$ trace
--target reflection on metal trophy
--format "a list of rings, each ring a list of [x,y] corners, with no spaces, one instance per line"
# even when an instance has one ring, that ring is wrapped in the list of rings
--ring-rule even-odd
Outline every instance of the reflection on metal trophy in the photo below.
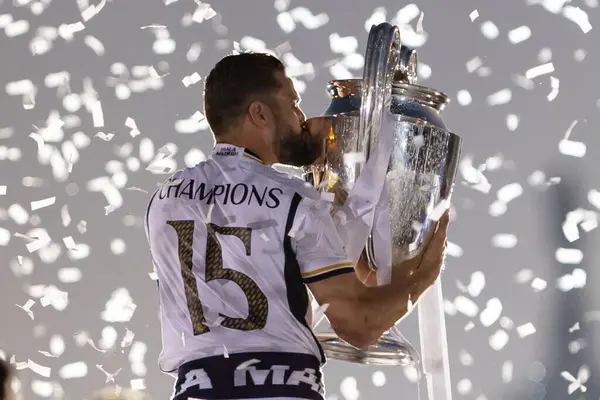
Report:
[[[319,189],[335,192],[337,204],[344,202],[344,197],[352,188],[366,160],[373,156],[382,131],[383,114],[386,106],[385,98],[391,96],[390,110],[395,115],[394,142],[386,178],[388,205],[383,220],[387,220],[387,230],[383,236],[374,228],[368,240],[363,254],[372,269],[377,270],[381,253],[380,249],[389,249],[391,243],[391,261],[395,264],[412,257],[419,251],[428,230],[449,204],[458,163],[461,145],[460,137],[448,131],[440,115],[448,100],[446,95],[430,88],[416,85],[417,54],[414,50],[401,46],[398,28],[386,22],[371,28],[366,51],[363,79],[331,81],[327,88],[331,102],[325,114],[331,125],[326,147],[325,164],[310,166],[304,178]],[[394,327],[375,344],[364,350],[358,349],[344,342],[332,332],[320,333],[317,329],[317,335],[327,355],[333,359],[379,365],[411,365],[419,362],[419,356]],[[445,328],[443,311],[434,307],[439,315],[433,316],[434,322],[419,323],[422,328],[439,330],[425,339],[444,343],[431,344],[437,354],[445,350]],[[425,297],[441,296],[440,287],[429,290]],[[421,328],[422,347],[429,345],[423,342],[425,334]],[[443,357],[430,351],[427,355],[436,358]],[[435,399],[449,397],[441,395]]]

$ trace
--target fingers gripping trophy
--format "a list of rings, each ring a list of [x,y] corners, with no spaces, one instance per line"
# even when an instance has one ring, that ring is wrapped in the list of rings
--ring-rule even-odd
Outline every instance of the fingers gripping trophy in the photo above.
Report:
[[[304,179],[334,198],[333,214],[339,231],[346,241],[350,259],[358,260],[362,255],[376,274],[378,285],[390,283],[392,266],[413,258],[421,252],[432,230],[449,206],[461,148],[461,139],[446,128],[440,113],[449,101],[446,95],[433,89],[417,85],[417,56],[415,51],[401,45],[399,29],[387,22],[371,27],[366,50],[363,78],[329,82],[327,89],[332,101],[319,122],[327,128],[324,157],[305,170]],[[450,400],[451,394],[446,333],[440,279],[418,303],[419,328],[421,347],[420,355],[400,333],[397,324],[368,349],[358,349],[338,338],[332,330],[316,333],[327,355],[333,359],[375,365],[420,366],[425,374],[429,400]]]

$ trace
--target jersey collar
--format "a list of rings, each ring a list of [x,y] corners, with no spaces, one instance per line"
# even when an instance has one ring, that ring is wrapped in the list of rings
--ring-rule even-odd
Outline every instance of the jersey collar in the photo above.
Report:
[[[216,157],[229,157],[234,158],[251,160],[260,164],[264,164],[260,158],[256,154],[249,150],[244,148],[229,144],[225,143],[217,143],[214,148],[212,154],[213,158]]]

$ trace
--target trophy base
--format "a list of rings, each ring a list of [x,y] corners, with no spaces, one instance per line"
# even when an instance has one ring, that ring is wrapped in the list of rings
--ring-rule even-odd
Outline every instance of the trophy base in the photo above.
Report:
[[[327,357],[337,360],[368,365],[387,366],[411,366],[416,365],[418,361],[410,344],[400,341],[387,332],[374,344],[365,349],[359,349],[349,344],[341,339],[334,333],[317,333],[316,335]]]

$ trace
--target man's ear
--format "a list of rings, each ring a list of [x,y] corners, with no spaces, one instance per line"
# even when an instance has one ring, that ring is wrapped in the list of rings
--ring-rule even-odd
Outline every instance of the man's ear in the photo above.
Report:
[[[251,121],[256,125],[260,127],[267,126],[272,117],[271,109],[264,103],[259,101],[255,101],[250,104],[249,109],[249,116]]]

